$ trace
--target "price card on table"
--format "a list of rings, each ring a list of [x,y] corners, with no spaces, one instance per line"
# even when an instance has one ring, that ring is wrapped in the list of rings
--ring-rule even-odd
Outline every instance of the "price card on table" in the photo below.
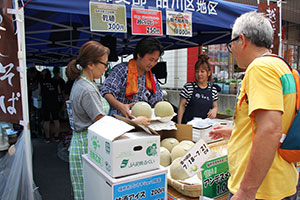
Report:
[[[201,170],[201,166],[207,161],[211,153],[211,152],[208,146],[204,141],[205,140],[200,139],[187,154],[184,155],[180,161],[180,163],[189,176],[193,176],[194,175]]]
[[[202,178],[203,196],[207,197],[214,198],[221,196],[228,192],[227,183],[229,176],[230,176],[228,164],[228,160],[227,156],[224,156],[205,162],[201,169],[203,169],[201,173],[202,174]]]

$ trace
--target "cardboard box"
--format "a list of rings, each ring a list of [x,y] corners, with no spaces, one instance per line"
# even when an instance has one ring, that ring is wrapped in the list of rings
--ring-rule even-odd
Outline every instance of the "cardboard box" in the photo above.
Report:
[[[167,199],[167,182],[166,178],[167,168],[161,167],[158,169],[150,171],[128,176],[119,178],[113,178],[108,175],[85,155],[83,155],[83,166],[84,188],[84,200],[112,200],[135,199]]]
[[[132,126],[125,122],[109,116],[105,116],[93,124],[88,128],[88,155],[91,160],[108,174],[113,177],[119,177],[137,173],[160,168],[160,157],[159,153],[160,143],[160,136],[155,134],[156,133],[144,127],[144,129],[136,124],[129,120]],[[136,126],[140,128],[136,131]]]
[[[172,137],[172,138],[176,138],[179,142],[183,140],[188,140],[192,141],[192,129],[193,131],[192,125],[180,124],[176,124],[177,130],[168,130],[158,131],[158,133],[161,137],[161,140]]]

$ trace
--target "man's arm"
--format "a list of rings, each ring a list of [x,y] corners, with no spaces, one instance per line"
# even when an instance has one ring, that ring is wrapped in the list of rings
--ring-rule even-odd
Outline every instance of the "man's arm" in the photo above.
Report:
[[[247,168],[241,183],[239,189],[236,194],[232,198],[232,200],[238,199],[249,200],[254,200],[258,189],[263,181],[268,171],[271,166],[275,156],[280,140],[282,133],[281,120],[281,116],[282,112],[278,111],[270,110],[255,110],[254,114],[257,125],[257,129],[254,138]]]
[[[127,118],[133,118],[133,117],[130,112],[130,107],[134,105],[134,103],[128,104],[124,104],[117,100],[112,94],[108,93],[104,95],[104,97],[108,102],[110,105],[111,106],[120,111],[123,115],[124,116]]]

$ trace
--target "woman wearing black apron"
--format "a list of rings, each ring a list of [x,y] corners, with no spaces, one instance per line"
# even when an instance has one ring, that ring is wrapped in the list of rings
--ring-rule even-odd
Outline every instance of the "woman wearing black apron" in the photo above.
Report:
[[[209,64],[208,59],[209,59],[207,55],[201,55],[199,59],[195,65],[195,81],[186,83],[181,91],[180,96],[180,102],[178,110],[177,120],[178,124],[185,124],[189,121],[191,121],[194,117],[198,117],[203,119],[208,118],[215,118],[217,114],[218,108],[217,103],[218,97],[217,90],[212,84],[208,82],[212,79],[212,75],[211,68]]]

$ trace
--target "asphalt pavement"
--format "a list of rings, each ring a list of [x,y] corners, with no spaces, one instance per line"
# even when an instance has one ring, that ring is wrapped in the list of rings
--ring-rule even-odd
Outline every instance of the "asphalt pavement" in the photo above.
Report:
[[[52,142],[48,144],[44,142],[43,136],[37,136],[36,138],[32,138],[33,152],[33,173],[34,181],[41,195],[43,200],[73,200],[72,192],[72,188],[70,179],[68,159],[67,157],[68,155],[67,146],[64,146],[62,141],[60,142]]]

